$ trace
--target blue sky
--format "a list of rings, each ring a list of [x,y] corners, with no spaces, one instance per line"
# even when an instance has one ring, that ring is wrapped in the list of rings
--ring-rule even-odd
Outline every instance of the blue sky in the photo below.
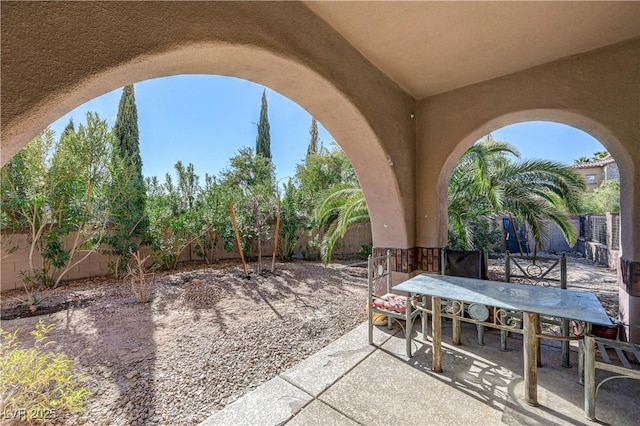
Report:
[[[245,80],[220,76],[183,75],[144,81],[134,84],[139,119],[140,141],[144,175],[162,177],[168,172],[173,172],[173,165],[179,160],[186,164],[193,162],[197,175],[216,174],[228,165],[228,161],[243,145],[254,148],[263,86]],[[570,164],[580,156],[591,156],[594,152],[604,150],[599,142],[584,132],[568,126],[546,122],[528,122],[505,127],[493,132],[494,139],[508,141],[519,149],[523,158],[543,158],[557,160]],[[296,164],[303,159],[309,142],[310,114],[294,102],[267,87],[268,110],[271,133],[271,149],[278,179],[294,175]],[[85,121],[86,111],[95,111],[112,126],[115,122],[121,89],[117,89],[82,105],[50,125],[58,136],[72,117],[76,126]],[[324,146],[329,146],[333,138],[327,130],[319,124],[319,137]]]
[[[590,157],[596,152],[607,149],[596,139],[579,129],[558,123],[534,121],[515,124],[493,131],[492,135],[495,140],[507,141],[516,147],[520,152],[522,158],[528,158],[549,159],[563,162],[567,164],[573,164],[574,160],[581,156]]]

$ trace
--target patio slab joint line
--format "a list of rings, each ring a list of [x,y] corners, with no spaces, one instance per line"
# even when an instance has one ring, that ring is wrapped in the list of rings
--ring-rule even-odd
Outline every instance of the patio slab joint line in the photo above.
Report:
[[[319,402],[328,406],[329,407],[355,423],[362,424],[362,423],[351,417],[337,408],[325,401],[318,399],[333,386],[367,359],[378,350],[381,350],[381,346],[401,331],[397,330],[392,334],[391,334],[382,342],[378,345],[372,345],[375,349],[368,354],[353,366],[342,374],[334,381],[316,396],[312,395],[312,399],[307,403],[294,415],[280,424],[283,425],[287,424],[313,402],[317,400]],[[279,374],[279,378],[306,393],[306,391]]]

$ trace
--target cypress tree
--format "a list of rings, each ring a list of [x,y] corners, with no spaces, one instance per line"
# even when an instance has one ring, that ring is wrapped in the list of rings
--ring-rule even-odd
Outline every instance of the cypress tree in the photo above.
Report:
[[[307,157],[312,154],[318,154],[318,131],[316,118],[312,117],[311,125],[310,130],[310,142],[307,151]]]
[[[69,122],[63,131],[61,135],[61,139],[67,135],[75,133],[75,128],[72,117],[69,121]]]
[[[270,127],[268,119],[268,108],[266,96],[266,88],[263,92],[261,106],[260,117],[258,125],[258,132],[256,140],[256,155],[261,155],[266,158],[271,159],[270,140]]]
[[[146,242],[148,223],[145,211],[146,203],[146,192],[142,170],[142,163],[139,145],[138,116],[133,85],[127,85],[123,90],[118,109],[114,131],[114,158],[121,166],[116,170],[121,176],[114,176],[114,186],[111,198],[111,234],[108,241],[118,255],[122,256],[124,261],[129,259],[129,249],[138,250],[138,244]],[[126,262],[119,266],[125,268]]]
[[[119,104],[115,127],[115,131],[118,154],[123,158],[129,158],[136,166],[138,176],[142,177],[142,162],[139,147],[139,141],[138,118],[134,89],[133,85],[127,85],[123,90]]]

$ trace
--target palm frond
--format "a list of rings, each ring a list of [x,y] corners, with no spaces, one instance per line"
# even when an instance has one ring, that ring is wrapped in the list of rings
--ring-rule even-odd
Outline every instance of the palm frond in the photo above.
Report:
[[[350,228],[359,224],[365,224],[370,222],[370,218],[368,208],[361,187],[346,186],[348,187],[337,187],[331,190],[318,206],[315,212],[315,217],[318,223],[327,227],[320,247],[322,260],[326,264],[330,261],[332,252],[338,239],[343,237]]]

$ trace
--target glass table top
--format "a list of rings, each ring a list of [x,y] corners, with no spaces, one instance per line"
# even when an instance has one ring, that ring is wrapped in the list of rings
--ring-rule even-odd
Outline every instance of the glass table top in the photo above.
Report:
[[[392,288],[397,291],[427,295],[453,300],[457,300],[512,310],[547,315],[559,318],[572,319],[597,324],[611,325],[609,317],[600,302],[594,294],[555,288],[535,286],[503,282],[430,274],[420,274]]]

